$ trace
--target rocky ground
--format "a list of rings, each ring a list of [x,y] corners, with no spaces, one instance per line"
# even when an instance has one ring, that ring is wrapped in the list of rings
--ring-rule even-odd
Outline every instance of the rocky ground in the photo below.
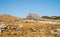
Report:
[[[8,15],[4,14],[6,15],[1,15],[0,18],[0,37],[60,37],[60,26],[59,22],[56,23],[52,21],[52,24],[50,20],[50,23],[44,23],[47,21],[41,22],[42,21],[38,21],[35,19],[36,20],[30,19],[26,20],[28,19],[23,19],[12,16]],[[37,15],[37,17],[38,17],[38,16]],[[53,25],[53,23],[54,23],[54,24]]]

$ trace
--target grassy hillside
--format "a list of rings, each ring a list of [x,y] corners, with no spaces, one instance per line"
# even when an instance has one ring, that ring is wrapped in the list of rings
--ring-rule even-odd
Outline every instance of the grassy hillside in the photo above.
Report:
[[[16,16],[5,15],[1,15],[0,18],[0,25],[4,25],[6,27],[0,28],[1,29],[2,29],[0,33],[0,37],[60,37],[60,32],[59,34],[55,34],[58,33],[58,31],[53,29],[60,29],[60,24],[53,24],[55,25],[51,24],[45,24],[47,23],[43,24],[45,23],[39,23],[38,21],[32,22],[34,21],[30,22],[32,21],[27,22],[29,21],[25,21],[21,18],[15,17]],[[51,30],[54,30],[56,33],[51,33]],[[58,22],[60,23],[59,20]]]

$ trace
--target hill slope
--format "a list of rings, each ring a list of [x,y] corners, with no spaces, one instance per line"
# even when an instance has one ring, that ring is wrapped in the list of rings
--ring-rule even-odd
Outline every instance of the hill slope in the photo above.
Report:
[[[0,35],[1,37],[60,37],[60,24],[49,24],[49,23],[43,23],[39,19],[41,18],[39,16],[35,17],[36,15],[35,14],[32,14],[32,16],[31,16],[32,18],[30,19],[30,16],[31,14],[29,14],[28,19],[25,20],[24,18],[23,19],[16,17],[15,16],[7,15],[7,14],[0,15]],[[37,22],[36,20],[38,20]],[[34,16],[32,17],[32,16]],[[34,17],[34,18],[33,17]],[[33,21],[32,20],[33,20]],[[31,21],[32,21],[32,22]],[[46,21],[45,22],[46,22]]]

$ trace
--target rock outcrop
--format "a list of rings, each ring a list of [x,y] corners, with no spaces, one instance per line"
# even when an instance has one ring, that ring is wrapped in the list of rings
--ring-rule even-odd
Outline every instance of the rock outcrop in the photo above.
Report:
[[[25,18],[28,19],[37,20],[41,20],[41,17],[39,15],[31,13],[29,13],[29,15]]]

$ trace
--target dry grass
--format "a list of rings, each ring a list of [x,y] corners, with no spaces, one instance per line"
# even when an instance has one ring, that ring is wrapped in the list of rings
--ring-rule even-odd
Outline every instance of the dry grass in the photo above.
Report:
[[[4,17],[6,16],[0,16],[0,23],[2,21],[7,24],[16,26],[17,27],[21,25],[23,25],[23,27],[21,31],[17,31],[10,29],[8,31],[8,29],[0,33],[0,37],[60,37],[60,36],[56,36],[51,34],[50,31],[50,30],[58,28],[60,28],[60,25],[59,24],[55,25],[50,24],[46,24],[35,22],[25,22],[21,21],[21,23],[20,20],[22,20],[22,19],[14,17],[8,17],[10,16]],[[47,30],[45,34],[41,34],[40,32],[42,32],[40,30],[42,29],[46,29]],[[14,22],[12,21],[14,18],[15,21]],[[59,22],[60,24],[60,21],[58,21]]]
[[[22,31],[18,32],[16,32],[13,30],[8,30],[7,32],[7,30],[2,33],[0,33],[0,36],[3,37],[57,37],[53,35],[50,35],[49,30],[56,28],[60,28],[60,25],[58,25],[54,26],[56,25],[52,26],[54,25],[44,24],[44,25],[40,23],[28,22],[29,23],[21,22],[19,23],[15,23],[12,25],[16,25],[18,28],[19,25],[23,25],[24,26]],[[45,34],[40,34],[40,30],[42,29],[46,29],[47,31],[47,33]],[[34,31],[29,28],[34,27],[35,30],[38,30],[36,31]],[[13,34],[11,33],[14,32]]]

